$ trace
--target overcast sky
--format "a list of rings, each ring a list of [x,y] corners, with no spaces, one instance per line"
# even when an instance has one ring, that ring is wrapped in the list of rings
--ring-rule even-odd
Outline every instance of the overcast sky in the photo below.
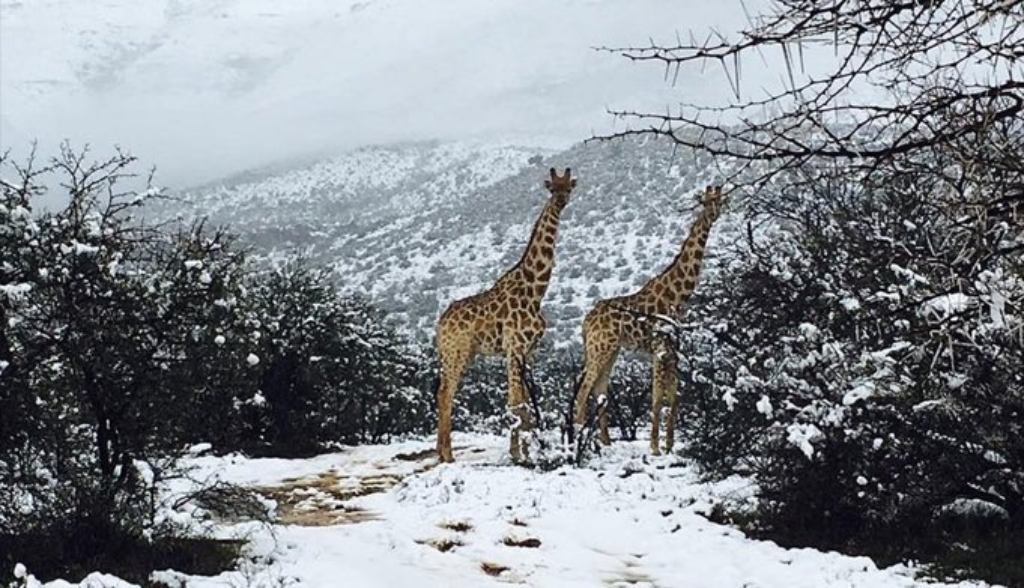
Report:
[[[719,72],[684,71],[675,89],[663,81],[663,71],[592,50],[593,45],[645,44],[650,37],[671,42],[677,32],[735,31],[745,20],[739,1],[699,0],[271,0],[0,0],[0,144],[18,150],[35,138],[47,152],[63,138],[103,149],[118,143],[159,168],[163,183],[180,187],[267,163],[399,140],[471,138],[510,138],[526,143],[572,142],[613,128],[605,107],[661,110],[680,97],[693,101],[726,101],[730,95]]]

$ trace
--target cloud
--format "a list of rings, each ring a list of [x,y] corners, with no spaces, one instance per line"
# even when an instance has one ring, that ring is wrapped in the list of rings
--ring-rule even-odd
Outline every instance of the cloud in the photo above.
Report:
[[[651,37],[670,41],[689,28],[702,32],[715,25],[729,32],[744,24],[739,5],[723,8],[721,2],[664,0],[569,0],[555,3],[542,0],[402,0],[281,2],[277,0],[116,0],[100,4],[66,0],[40,0],[36,3],[6,4],[0,48],[2,143],[12,147],[35,137],[49,150],[63,137],[103,149],[118,143],[159,166],[164,182],[181,185],[205,181],[246,168],[364,145],[405,140],[504,137],[528,142],[575,141],[613,128],[606,107],[663,109],[676,100],[727,100],[729,90],[719,74],[685,70],[677,88],[665,83],[662,70],[591,50],[593,46],[644,43]]]

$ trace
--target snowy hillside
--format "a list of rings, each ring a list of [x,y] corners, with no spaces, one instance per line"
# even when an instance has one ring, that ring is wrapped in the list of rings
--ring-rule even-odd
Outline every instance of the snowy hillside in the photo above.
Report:
[[[597,298],[627,293],[669,263],[683,241],[696,208],[696,191],[722,175],[705,161],[676,153],[663,142],[625,142],[580,144],[562,152],[497,144],[419,144],[365,149],[282,173],[239,179],[188,194],[192,213],[210,215],[213,221],[230,225],[272,258],[298,252],[334,267],[344,287],[362,293],[402,318],[419,333],[429,336],[437,315],[448,302],[486,287],[518,260],[547,195],[542,186],[548,167],[572,167],[580,182],[562,218],[554,276],[546,301],[546,312],[560,345],[578,336],[578,321]],[[731,221],[727,214],[713,235],[709,266],[713,266],[715,241],[729,237]]]

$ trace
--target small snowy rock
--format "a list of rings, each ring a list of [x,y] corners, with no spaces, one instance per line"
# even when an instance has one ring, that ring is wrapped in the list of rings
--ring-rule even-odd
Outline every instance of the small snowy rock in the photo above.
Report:
[[[214,339],[215,344],[219,346],[221,346],[225,344],[226,340],[226,338],[222,335],[217,335]]]
[[[21,563],[17,563],[14,568],[14,577],[17,579],[24,579],[27,575],[27,570],[25,566]]]
[[[254,366],[259,365],[260,359],[255,353],[251,353],[246,357],[246,361],[250,366]]]
[[[770,399],[764,394],[756,404],[756,408],[759,413],[763,414],[766,418],[771,418],[773,412],[773,408]]]

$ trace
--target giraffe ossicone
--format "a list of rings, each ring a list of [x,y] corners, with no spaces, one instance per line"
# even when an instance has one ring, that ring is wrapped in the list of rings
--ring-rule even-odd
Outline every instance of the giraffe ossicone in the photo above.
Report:
[[[541,302],[547,290],[553,270],[558,227],[562,211],[568,203],[576,182],[569,168],[560,176],[553,167],[544,184],[550,196],[534,226],[527,247],[518,263],[501,277],[489,290],[454,302],[442,313],[437,326],[436,340],[441,366],[440,380],[437,392],[438,418],[437,451],[440,462],[453,462],[451,439],[451,416],[454,397],[467,367],[476,355],[501,356],[506,359],[508,383],[507,405],[514,422],[510,435],[510,453],[514,461],[529,460],[526,445],[520,441],[520,432],[531,429],[533,424],[528,406],[529,398],[523,382],[523,371],[527,369],[546,328],[546,322],[541,312]]]

